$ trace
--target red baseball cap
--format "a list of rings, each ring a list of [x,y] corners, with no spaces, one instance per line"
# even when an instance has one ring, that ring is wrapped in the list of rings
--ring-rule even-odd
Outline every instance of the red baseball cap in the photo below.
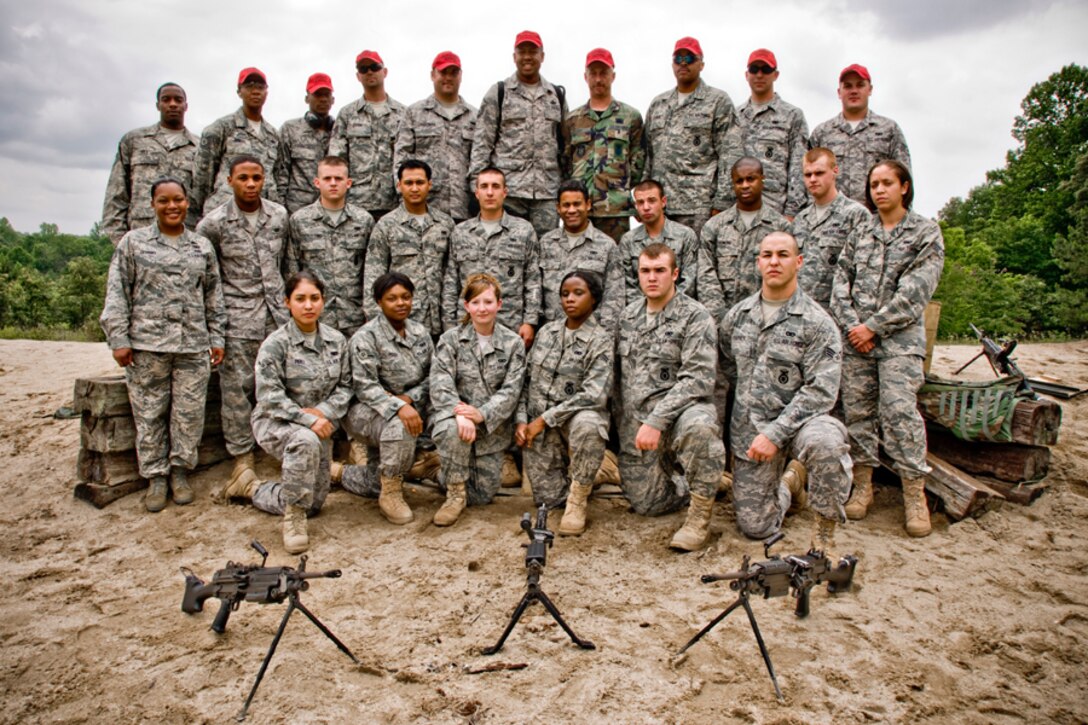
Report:
[[[437,54],[432,64],[432,69],[440,71],[450,67],[462,68],[460,58],[454,53],[450,51],[444,51]]]
[[[777,70],[777,63],[774,53],[767,49],[757,49],[750,54],[748,61],[748,65],[751,65],[756,62],[762,62],[770,66],[772,69]]]
[[[321,73],[315,73],[308,77],[306,88],[307,93],[310,94],[319,89],[324,89],[333,90],[331,78],[327,74]]]
[[[677,51],[684,50],[689,50],[701,58],[703,54],[699,41],[691,37],[684,37],[676,41],[674,48],[674,55]]]
[[[531,43],[542,49],[543,49],[543,44],[540,35],[533,31],[526,30],[521,32],[516,36],[515,43],[515,48],[525,42]]]
[[[607,49],[601,48],[595,48],[587,54],[585,66],[587,67],[594,62],[600,62],[605,64],[611,68],[614,68],[615,66],[612,54]]]
[[[381,65],[385,65],[381,57],[376,51],[368,50],[364,50],[359,54],[358,54],[355,60],[356,65],[360,64],[363,60],[368,60]]]
[[[844,76],[850,73],[855,73],[865,80],[871,82],[871,77],[867,68],[859,64],[851,64],[842,70],[839,76],[839,81],[841,82]]]
[[[248,67],[241,70],[238,77],[238,81],[237,85],[241,86],[251,76],[257,75],[263,82],[267,83],[267,79],[264,73],[256,67]]]

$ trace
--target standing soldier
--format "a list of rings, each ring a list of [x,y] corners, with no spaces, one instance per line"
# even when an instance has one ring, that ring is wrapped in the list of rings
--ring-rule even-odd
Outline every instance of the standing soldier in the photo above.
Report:
[[[363,278],[364,264],[368,243],[374,224],[373,217],[364,209],[345,200],[352,182],[348,174],[348,162],[338,156],[327,156],[319,162],[315,184],[319,191],[319,200],[291,215],[286,267],[288,274],[307,269],[318,275],[325,285],[323,322],[340,331],[348,340],[366,321],[363,305],[364,291]]]
[[[758,49],[749,56],[745,77],[751,90],[751,96],[738,110],[738,120],[744,130],[746,154],[761,160],[765,170],[764,199],[767,206],[784,215],[791,221],[806,203],[802,173],[802,158],[808,147],[808,129],[803,112],[798,108],[782,100],[773,88],[779,76],[776,58],[770,50]]]
[[[197,232],[211,241],[218,257],[222,278],[227,323],[225,354],[220,372],[222,426],[227,450],[235,459],[232,478],[252,469],[255,442],[250,420],[255,400],[254,366],[261,343],[270,333],[290,319],[284,301],[283,260],[286,244],[288,216],[284,206],[260,197],[267,171],[256,156],[243,155],[231,160],[228,181],[234,197],[210,212],[198,225]]]
[[[458,94],[462,79],[461,61],[456,54],[445,50],[437,55],[432,63],[431,78],[435,91],[431,96],[410,106],[401,122],[394,149],[393,167],[399,170],[406,159],[417,159],[430,165],[432,173],[429,207],[449,215],[458,223],[469,218],[470,195],[468,177],[470,156],[475,128],[477,111]]]
[[[237,111],[214,122],[203,130],[194,164],[193,204],[189,210],[191,225],[195,225],[202,217],[231,199],[234,191],[228,181],[229,167],[233,159],[241,155],[253,155],[269,173],[264,182],[262,195],[266,198],[282,204],[282,190],[277,188],[275,178],[280,161],[278,132],[273,125],[264,120],[262,112],[268,93],[267,79],[263,72],[252,66],[239,72],[237,93],[243,103]]]
[[[175,83],[165,83],[156,90],[156,108],[161,116],[157,124],[131,131],[122,137],[108,181],[100,229],[116,246],[127,231],[151,225],[157,219],[151,203],[151,183],[157,178],[169,176],[183,182],[188,190],[192,188],[192,168],[199,138],[187,130],[184,124],[187,102],[185,91]]]
[[[356,58],[356,76],[364,90],[363,97],[342,108],[333,127],[328,154],[343,157],[348,163],[352,184],[349,198],[352,203],[366,209],[375,220],[397,205],[394,183],[393,148],[405,107],[387,94],[384,85],[388,71],[377,51],[364,50]]]
[[[643,144],[643,126],[641,114],[634,108],[612,98],[612,86],[615,76],[613,57],[607,49],[597,48],[587,53],[585,74],[590,96],[586,104],[570,112],[563,123],[565,176],[582,182],[589,191],[592,205],[590,220],[595,228],[611,237],[617,244],[630,228],[631,203],[630,198],[631,188],[641,180],[645,165],[645,150]]]
[[[673,69],[677,87],[658,96],[652,102],[646,115],[647,160],[645,177],[660,179],[670,200],[669,217],[690,226],[698,234],[709,217],[734,203],[729,183],[729,170],[738,158],[743,155],[744,139],[731,99],[724,91],[711,87],[699,79],[704,65],[702,47],[696,39],[686,36],[676,42],[673,55]]]
[[[530,222],[538,237],[556,228],[558,224],[554,201],[561,178],[562,134],[561,126],[567,110],[563,88],[550,83],[540,75],[540,67],[544,59],[542,40],[535,31],[523,31],[516,36],[513,58],[516,66],[516,73],[488,89],[481,104],[471,156],[470,175],[473,180],[486,167],[495,167],[505,174],[508,192],[505,204],[507,212]],[[510,292],[502,278],[504,292]]]
[[[841,172],[837,185],[840,192],[861,203],[866,203],[867,175],[873,164],[884,159],[896,159],[909,169],[911,163],[909,150],[903,133],[895,121],[871,112],[868,104],[873,90],[870,73],[864,66],[854,64],[844,68],[839,77],[838,95],[843,108],[839,115],[820,124],[814,130],[810,139],[810,148],[825,147],[830,149],[838,160]]]
[[[305,101],[310,109],[302,118],[288,120],[280,129],[281,148],[280,152],[282,161],[277,185],[285,194],[285,206],[290,214],[316,201],[319,195],[314,185],[318,161],[327,155],[333,119],[330,113],[334,100],[331,78],[323,73],[313,73],[307,81]]]
[[[401,205],[378,221],[374,226],[366,252],[363,291],[372,291],[377,280],[390,272],[399,272],[413,281],[411,318],[422,325],[433,338],[442,334],[443,328],[441,309],[443,276],[445,270],[450,239],[454,229],[454,222],[448,215],[429,206],[428,195],[432,188],[432,170],[426,162],[408,158],[398,166],[398,190],[402,198]],[[364,304],[367,318],[374,321],[379,315],[379,300],[367,295]]]

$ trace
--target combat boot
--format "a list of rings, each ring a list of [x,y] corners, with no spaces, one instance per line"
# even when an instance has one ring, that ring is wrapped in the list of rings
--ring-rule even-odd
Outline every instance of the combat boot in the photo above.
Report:
[[[516,487],[522,485],[522,477],[514,457],[512,453],[506,451],[500,475],[500,483],[501,487],[506,488]]]
[[[466,483],[452,483],[447,485],[446,500],[434,516],[433,523],[437,526],[448,526],[455,523],[466,506]]]
[[[354,465],[365,466],[368,461],[368,454],[366,444],[351,438],[350,443],[349,463]]]
[[[341,483],[344,469],[344,464],[334,461],[330,461],[330,481],[337,484]]]
[[[608,484],[613,485],[619,485],[621,481],[618,466],[616,454],[610,450],[606,450],[593,484],[595,486]]]
[[[222,503],[226,503],[233,498],[252,500],[254,494],[262,482],[257,477],[254,471],[250,469],[243,468],[238,475],[234,476],[224,489],[221,490],[216,498]]]
[[[787,514],[794,514],[803,509],[807,503],[807,471],[802,463],[797,460],[791,460],[781,478],[781,483],[785,484],[791,495],[791,502]]]
[[[413,513],[403,497],[403,476],[387,476],[380,476],[381,490],[379,497],[379,508],[386,519],[391,523],[401,525],[411,522],[414,517]]]
[[[732,473],[727,471],[723,471],[718,486],[717,493],[718,495],[732,491],[734,483],[734,477]]]
[[[176,505],[187,505],[191,503],[195,500],[195,493],[187,479],[187,470],[176,466],[171,469],[170,485],[173,501]]]
[[[872,484],[873,466],[855,465],[853,469],[853,490],[849,499],[845,506],[845,513],[850,520],[861,520],[866,516],[868,508],[873,503],[873,489]]]
[[[834,534],[836,526],[836,521],[825,517],[817,513],[815,517],[810,545],[810,549],[821,552],[829,556],[834,546]]]
[[[925,478],[908,479],[904,478],[902,482],[905,518],[905,527],[908,534],[913,537],[923,537],[931,534],[931,526],[928,505],[925,493]]]
[[[234,462],[232,472],[232,479],[238,477],[243,470],[247,470],[254,471],[254,453],[251,451],[234,457]]]
[[[159,512],[165,508],[167,502],[168,484],[166,476],[156,476],[151,479],[148,491],[144,500],[146,511],[154,513]]]
[[[585,531],[587,502],[589,496],[593,488],[592,484],[582,484],[572,480],[566,503],[565,510],[559,525],[558,532],[562,535],[579,535]]]
[[[709,527],[714,499],[710,497],[704,497],[691,492],[689,507],[685,524],[675,534],[670,543],[670,547],[687,551],[694,551],[700,549],[705,543],[709,533]]]
[[[283,542],[286,551],[291,554],[299,554],[305,552],[309,547],[309,542],[307,530],[307,511],[304,507],[293,505],[288,505],[285,511],[283,521]]]
[[[437,452],[433,450],[424,451],[420,450],[417,454],[414,462],[411,468],[405,476],[406,479],[418,481],[426,480],[437,481],[441,465],[440,458]]]

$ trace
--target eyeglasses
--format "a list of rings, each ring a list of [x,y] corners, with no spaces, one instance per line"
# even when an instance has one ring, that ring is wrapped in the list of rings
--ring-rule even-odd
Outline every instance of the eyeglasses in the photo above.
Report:
[[[748,66],[748,72],[753,75],[761,74],[768,75],[774,73],[776,69],[766,65],[754,64]]]
[[[673,62],[678,65],[689,65],[699,60],[699,56],[689,52],[690,53],[678,53],[673,56]]]
[[[381,64],[371,64],[369,65],[362,65],[357,68],[360,73],[375,72],[373,73],[379,72],[385,67]]]

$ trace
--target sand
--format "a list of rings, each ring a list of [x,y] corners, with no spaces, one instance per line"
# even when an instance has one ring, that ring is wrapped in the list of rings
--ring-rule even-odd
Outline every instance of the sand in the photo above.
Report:
[[[733,600],[725,584],[700,584],[700,574],[737,569],[743,555],[762,558],[761,547],[738,534],[727,497],[716,504],[710,545],[699,553],[679,554],[666,547],[683,514],[640,519],[619,499],[591,500],[589,530],[580,538],[556,540],[541,583],[576,632],[597,644],[596,652],[577,649],[538,604],[531,607],[499,654],[486,658],[479,649],[496,641],[526,586],[520,517],[532,503],[515,495],[467,512],[456,526],[442,531],[429,523],[441,497],[424,490],[408,494],[418,519],[404,528],[385,523],[373,502],[336,490],[311,525],[310,569],[343,569],[343,578],[317,580],[302,599],[364,662],[356,667],[299,614],[290,624],[250,712],[250,722],[552,722],[695,723],[928,722],[995,723],[1088,721],[1088,442],[1088,395],[1067,405],[1046,495],[1027,508],[1005,502],[979,518],[955,523],[936,513],[931,537],[913,540],[904,535],[898,487],[880,486],[872,515],[839,531],[837,552],[859,557],[854,589],[847,593],[813,592],[809,618],[795,618],[790,597],[752,601],[785,697],[778,703],[743,614],[732,615],[676,662],[675,651]],[[255,562],[247,542],[258,538],[271,551],[270,565],[296,564],[282,549],[279,520],[243,505],[216,506],[210,498],[230,470],[228,462],[194,476],[197,503],[148,515],[137,493],[100,510],[72,496],[79,422],[48,417],[70,401],[73,379],[112,370],[104,344],[0,342],[0,545],[6,594],[0,604],[0,722],[225,722],[239,711],[285,607],[242,604],[223,636],[210,632],[216,602],[196,616],[180,612],[184,565],[206,579],[229,560]],[[1021,346],[1019,361],[1028,374],[1050,374],[1072,384],[1088,385],[1088,342]],[[812,513],[787,519],[783,554],[807,549]],[[940,346],[934,368],[948,372],[975,352],[972,346]],[[970,371],[982,378],[989,372],[981,361]],[[272,476],[275,462],[263,461],[260,471]],[[522,668],[478,672],[494,664]]]

